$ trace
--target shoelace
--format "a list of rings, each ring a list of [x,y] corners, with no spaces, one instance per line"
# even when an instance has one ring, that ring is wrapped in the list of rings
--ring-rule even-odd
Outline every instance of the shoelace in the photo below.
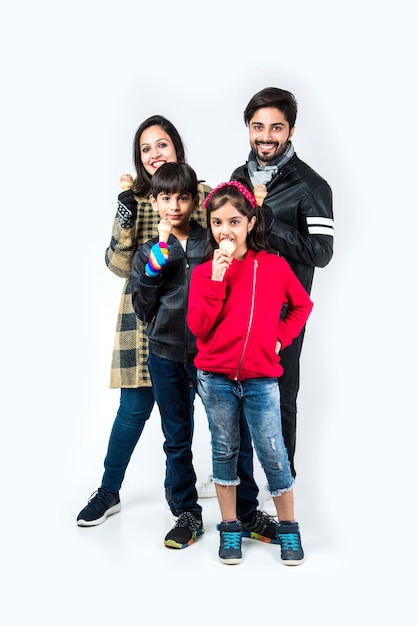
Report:
[[[255,520],[251,526],[247,525],[253,532],[258,532],[262,533],[270,523],[276,525],[277,523],[275,519],[267,514],[257,509]]]
[[[281,543],[283,550],[291,550],[298,551],[300,548],[299,541],[299,537],[297,533],[293,533],[281,534],[279,533]]]
[[[240,543],[241,533],[237,532],[222,531],[222,535],[224,544],[224,548],[227,550],[240,550]]]
[[[270,523],[277,524],[277,522],[275,518],[264,512],[257,509],[256,513],[256,517],[257,521],[263,522],[266,523]]]
[[[179,528],[186,527],[191,528],[192,531],[196,531],[199,528],[200,524],[193,514],[188,511],[181,513],[175,525],[175,526]]]
[[[106,505],[106,496],[102,493],[98,491],[95,491],[90,497],[88,501],[88,505],[92,508],[96,508],[100,507],[104,502]]]
[[[209,488],[210,485],[212,487],[214,485],[213,481],[209,480],[208,481],[202,482],[200,486],[201,489],[204,490]]]

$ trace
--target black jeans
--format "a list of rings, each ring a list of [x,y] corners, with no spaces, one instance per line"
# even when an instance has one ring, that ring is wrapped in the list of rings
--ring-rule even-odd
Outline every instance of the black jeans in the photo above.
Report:
[[[296,472],[294,464],[294,459],[296,444],[297,406],[297,397],[299,389],[300,375],[300,356],[302,348],[305,330],[305,326],[302,331],[294,341],[280,353],[281,363],[284,369],[283,375],[278,379],[281,397],[281,411],[282,427],[284,442],[287,450],[293,477],[296,478]]]

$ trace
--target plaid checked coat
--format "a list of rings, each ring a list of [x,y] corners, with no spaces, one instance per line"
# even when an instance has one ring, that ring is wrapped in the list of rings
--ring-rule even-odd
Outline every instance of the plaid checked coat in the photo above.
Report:
[[[152,238],[158,236],[158,225],[159,217],[158,212],[152,210],[151,205],[147,199],[137,197],[138,211],[136,222],[133,228],[122,228],[116,216],[114,220],[110,245],[106,250],[105,261],[108,268],[117,275],[125,279],[118,314],[111,367],[110,388],[126,388],[151,387],[151,382],[147,367],[148,349],[148,339],[145,333],[146,325],[139,320],[134,311],[132,303],[130,274],[132,263],[135,253],[140,246]],[[190,217],[206,227],[206,215],[200,207],[211,188],[201,182],[198,187],[200,200],[199,207]]]

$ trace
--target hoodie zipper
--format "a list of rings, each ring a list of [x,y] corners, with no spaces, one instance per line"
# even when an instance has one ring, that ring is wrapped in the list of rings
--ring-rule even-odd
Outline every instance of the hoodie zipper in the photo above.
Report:
[[[237,370],[235,375],[234,380],[238,380],[238,376],[240,372],[246,349],[248,342],[253,320],[254,309],[255,299],[255,295],[257,276],[258,262],[255,258],[254,262],[253,279],[252,287],[251,306],[249,319],[246,333],[243,346],[240,357]]]

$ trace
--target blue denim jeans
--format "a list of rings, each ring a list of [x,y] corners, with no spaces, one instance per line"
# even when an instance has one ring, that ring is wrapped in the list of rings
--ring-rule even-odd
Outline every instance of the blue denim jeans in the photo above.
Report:
[[[241,410],[245,417],[258,459],[267,479],[267,488],[272,496],[278,496],[292,488],[293,482],[289,460],[283,439],[280,414],[280,393],[277,378],[247,379],[241,382],[231,380],[223,375],[197,370],[198,390],[207,414],[212,440],[212,469],[214,481],[223,485],[238,485],[240,481],[238,470],[238,459],[241,445],[240,426]]]
[[[165,438],[163,446],[166,457],[166,464],[168,480],[165,485],[167,501],[173,514],[177,516],[184,511],[190,511],[201,517],[202,507],[197,503],[196,476],[192,461],[192,442],[194,425],[193,418],[193,406],[194,392],[191,393],[190,380],[196,388],[196,369],[193,364],[185,364],[164,359],[150,352],[148,359],[148,368],[150,372],[155,398],[160,410],[162,430]]]
[[[154,405],[154,395],[151,387],[121,389],[119,408],[110,435],[107,452],[104,463],[105,470],[102,479],[102,488],[114,492],[119,492],[133,451],[143,431],[146,422],[149,418]]]

